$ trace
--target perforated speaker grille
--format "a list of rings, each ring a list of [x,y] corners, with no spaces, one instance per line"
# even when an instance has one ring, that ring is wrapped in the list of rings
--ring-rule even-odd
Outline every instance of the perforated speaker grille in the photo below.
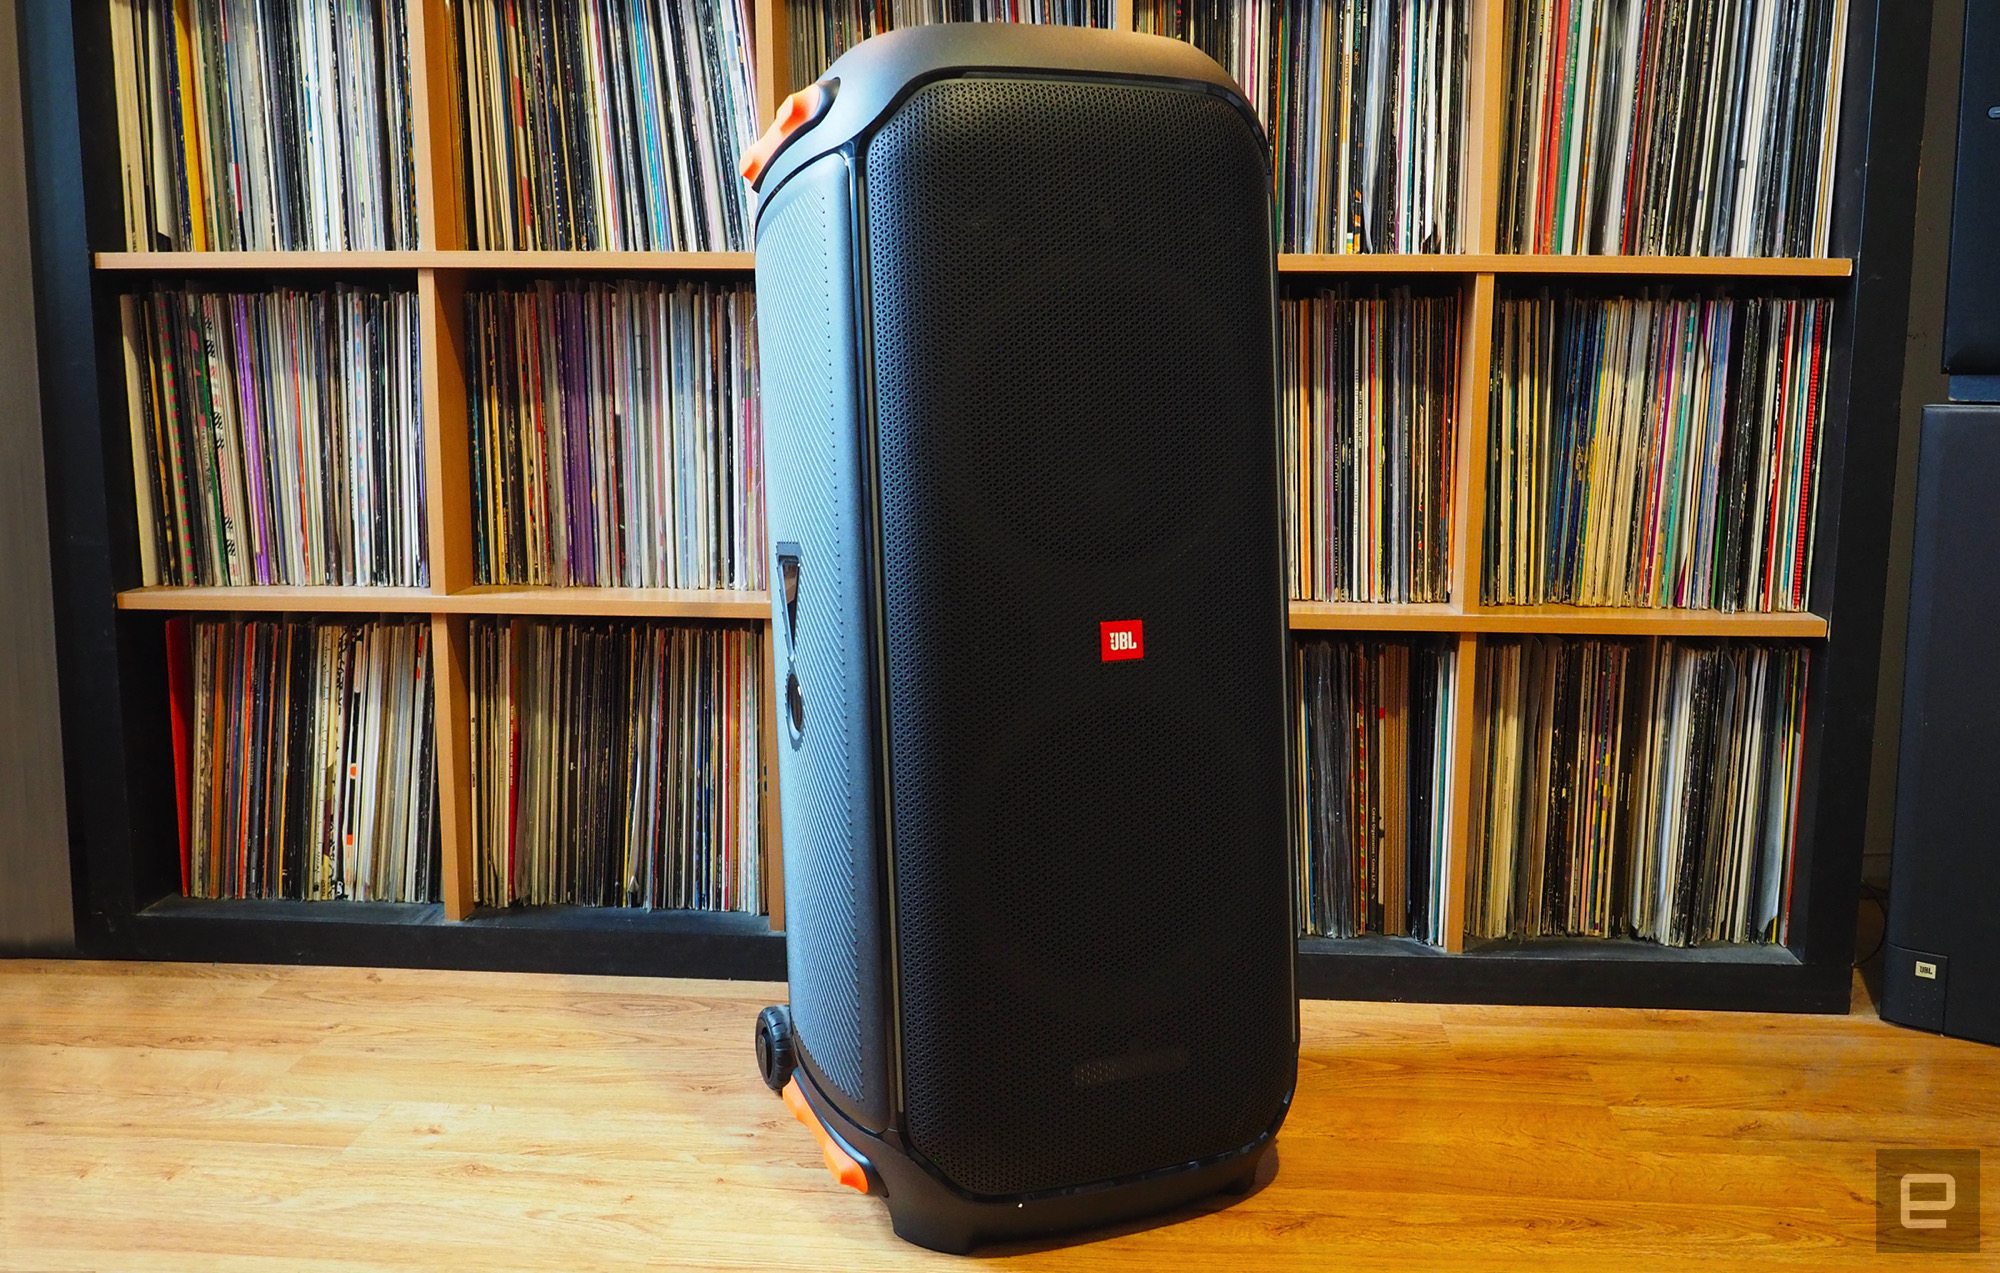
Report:
[[[1277,480],[1269,181],[1258,136],[1222,98],[1160,87],[993,79],[945,80],[915,93],[869,144],[865,158],[891,707],[892,815],[908,1133],[915,1148],[968,1192],[1005,1196],[1115,1179],[1241,1148],[1274,1124],[1294,1076],[1282,579]],[[1142,621],[1143,658],[1101,661],[1101,622]]]

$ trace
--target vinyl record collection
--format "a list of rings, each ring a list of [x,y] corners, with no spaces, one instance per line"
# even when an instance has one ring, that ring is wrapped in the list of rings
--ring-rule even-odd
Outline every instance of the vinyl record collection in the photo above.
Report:
[[[473,843],[476,897],[482,905],[567,904],[762,912],[760,731],[764,728],[762,632],[756,628],[643,622],[474,619],[471,624]]]
[[[467,292],[467,402],[473,473],[475,569],[482,584],[761,589],[765,567],[754,299],[749,285],[542,281],[522,288]]]
[[[417,307],[414,294],[338,286],[330,290],[233,293],[162,287],[120,299],[142,574],[146,585],[427,585]]]
[[[1697,0],[1663,4],[1629,0],[1508,0],[1509,91],[1497,233],[1500,250],[1520,252],[1764,256],[1827,256],[1848,0]]]
[[[1800,776],[1804,755],[1807,655],[1801,648],[1663,641],[1654,650],[1642,758],[1632,777],[1633,860],[1627,918],[1639,936],[1673,946],[1708,941],[1787,941]]]
[[[1832,312],[1828,299],[1557,299],[1501,299],[1495,317],[1483,600],[1489,604],[1565,604],[1757,611],[1801,611],[1807,609]]]
[[[1296,877],[1299,919],[1307,935],[1349,937],[1364,933],[1413,936],[1434,944],[1443,941],[1448,874],[1445,864],[1450,839],[1448,723],[1453,711],[1455,657],[1449,645],[1439,641],[1347,639],[1297,641],[1294,654],[1299,789],[1302,829]]]
[[[1188,40],[1217,60],[1239,83],[1272,140],[1280,250],[1304,253],[1433,253],[1461,251],[1461,157],[1464,145],[1470,2],[1462,0],[1136,0],[1136,29]]]
[[[749,248],[749,223],[738,156],[758,137],[750,22],[742,0],[466,0],[459,6],[468,228],[473,247],[495,250],[743,251]]]
[[[816,81],[839,55],[864,39],[896,28],[948,22],[1014,22],[1109,28],[1113,22],[1112,0],[794,0],[789,4],[791,45],[789,64],[795,87]]]
[[[307,619],[254,620],[182,618],[167,623],[183,892],[192,897],[424,902],[437,900],[440,877],[429,626],[427,618],[346,623]]]
[[[1441,602],[1449,599],[1450,530],[1457,421],[1459,298],[1413,296],[1404,288],[1385,295],[1358,299],[1334,291],[1281,300],[1279,317],[1285,432],[1289,585],[1294,599],[1382,602]]]
[[[1609,936],[1613,932],[1616,850],[1626,830],[1619,820],[1631,733],[1637,731],[1626,687],[1641,680],[1634,646],[1620,641],[1497,638],[1482,644],[1480,676],[1488,688],[1480,833],[1468,862],[1468,934],[1476,937]]]
[[[110,0],[110,36],[127,243],[129,250],[381,250],[417,247],[407,42],[403,5],[392,0]]]
[[[1467,877],[1468,936],[1490,938],[1633,936],[1678,947],[1701,942],[1785,941],[1803,747],[1807,653],[1795,647],[1688,640],[1645,642],[1525,637],[1492,639],[1481,647],[1481,676],[1489,680],[1480,817]]]

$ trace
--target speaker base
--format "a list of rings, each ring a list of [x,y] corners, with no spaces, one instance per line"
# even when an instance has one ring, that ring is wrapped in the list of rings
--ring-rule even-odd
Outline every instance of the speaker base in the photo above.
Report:
[[[1275,1138],[1275,1131],[1265,1133],[1249,1145],[1213,1159],[1170,1168],[1132,1178],[1017,1199],[986,1199],[961,1194],[913,1160],[895,1138],[873,1134],[843,1117],[802,1068],[794,1075],[811,1109],[833,1136],[881,1182],[895,1233],[910,1243],[945,1253],[965,1254],[985,1244],[1059,1236],[1161,1213],[1214,1194],[1245,1195],[1253,1188],[1258,1167]]]

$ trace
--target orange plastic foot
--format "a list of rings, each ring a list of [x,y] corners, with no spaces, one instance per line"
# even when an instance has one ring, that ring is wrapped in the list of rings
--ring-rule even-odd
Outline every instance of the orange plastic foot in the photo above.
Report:
[[[781,1095],[797,1120],[808,1127],[818,1140],[826,1167],[838,1183],[865,1194],[869,1191],[866,1169],[837,1143],[810,1106],[795,1075],[786,1084]]]

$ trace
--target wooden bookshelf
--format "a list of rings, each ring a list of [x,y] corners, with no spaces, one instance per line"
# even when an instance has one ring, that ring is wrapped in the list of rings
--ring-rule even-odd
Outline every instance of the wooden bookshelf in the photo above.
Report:
[[[1348,275],[1457,291],[1463,310],[1450,602],[1430,606],[1293,602],[1294,631],[1455,634],[1460,692],[1448,728],[1453,818],[1446,951],[1400,939],[1302,940],[1301,991],[1355,997],[1844,1010],[1879,630],[1914,165],[1904,133],[1922,109],[1922,40],[1908,38],[1906,15],[1852,6],[1831,259],[1504,255],[1493,251],[1507,87],[1504,0],[1475,0],[1470,43],[1463,253],[1432,255],[1281,255],[1281,287],[1302,289]],[[613,616],[770,622],[766,593],[474,586],[461,296],[479,273],[747,275],[754,256],[728,252],[498,252],[468,248],[450,71],[455,28],[443,0],[409,5],[419,249],[395,252],[129,252],[122,248],[105,0],[58,0],[24,15],[28,89],[76,111],[44,129],[57,162],[36,180],[38,278],[51,295],[89,300],[42,305],[43,388],[52,437],[50,489],[76,492],[55,513],[72,799],[87,888],[85,941],[95,952],[175,958],[270,959],[770,977],[783,975],[782,863],[775,790],[776,696],[767,682],[765,817],[768,918],[617,911],[489,912],[472,908],[465,632],[469,615]],[[1707,288],[1780,283],[1836,297],[1839,313],[1811,614],[1478,606],[1492,315],[1504,287],[1573,278],[1595,287],[1681,280]],[[1606,942],[1461,950],[1464,880],[1484,697],[1474,656],[1485,634],[1534,632],[1628,636],[1738,636],[1815,642],[1808,768],[1793,945],[1685,951]],[[420,300],[431,588],[135,588],[138,572],[120,353],[110,306],[148,274],[400,271],[414,274]],[[380,904],[185,901],[166,866],[173,838],[159,628],[164,611],[393,612],[434,616],[445,886],[442,906],[376,909]],[[791,88],[787,0],[752,0],[760,118]],[[1116,0],[1117,25],[1132,26],[1131,0]]]

